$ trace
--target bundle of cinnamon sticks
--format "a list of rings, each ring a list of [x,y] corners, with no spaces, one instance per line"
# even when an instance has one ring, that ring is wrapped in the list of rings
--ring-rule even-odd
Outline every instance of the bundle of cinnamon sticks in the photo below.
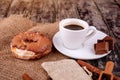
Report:
[[[89,71],[96,73],[99,75],[101,75],[99,74],[103,71],[102,70],[86,62],[81,60],[77,60],[78,64],[83,67],[86,66]],[[25,73],[25,74],[22,75],[23,80],[33,80],[29,75]],[[120,77],[114,75],[113,78],[113,80],[120,80]]]
[[[98,68],[88,63],[81,60],[77,60],[78,64],[83,67],[84,66],[86,66],[88,70],[90,70],[92,72],[96,73],[100,75],[100,73],[103,71]],[[113,78],[113,80],[120,80],[120,77],[114,75]]]

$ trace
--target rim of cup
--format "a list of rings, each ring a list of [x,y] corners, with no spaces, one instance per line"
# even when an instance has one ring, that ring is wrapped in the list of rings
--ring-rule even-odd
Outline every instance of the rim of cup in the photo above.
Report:
[[[68,18],[61,20],[59,24],[59,28],[62,29],[69,31],[80,32],[78,31],[86,30],[88,27],[89,26],[87,22],[83,20],[76,18]],[[84,28],[85,29],[79,30],[71,30],[64,27],[68,25],[73,25],[71,24],[78,25]]]

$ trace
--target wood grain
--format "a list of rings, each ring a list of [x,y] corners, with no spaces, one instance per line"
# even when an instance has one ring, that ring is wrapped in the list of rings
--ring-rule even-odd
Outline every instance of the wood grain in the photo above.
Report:
[[[66,18],[79,18],[79,15],[77,10],[77,6],[76,3],[77,5],[77,0],[54,0],[55,7],[56,13],[56,19],[60,20]]]
[[[120,0],[114,0],[119,7],[120,7]]]
[[[31,14],[31,17],[30,18],[35,21],[38,22],[43,22],[41,23],[50,22],[55,22],[56,17],[55,19],[56,13],[53,0],[34,0],[33,3]]]
[[[113,36],[117,39],[117,43],[119,46],[120,49],[120,39],[119,41],[120,37],[119,34],[120,36],[120,30],[119,32],[120,28],[120,9],[118,5],[116,5],[116,2],[112,0],[94,0],[98,7],[101,13],[104,20],[107,25],[108,29],[112,36],[113,33]]]
[[[20,14],[26,17],[30,17],[29,16],[31,13],[32,6],[33,0],[13,0],[10,6],[9,13],[8,11],[7,16],[11,15],[12,14]]]
[[[102,31],[106,33],[107,35],[109,32],[107,28],[106,25],[102,19],[101,15],[96,6],[92,0],[85,1],[83,0],[79,0],[77,6],[77,7],[79,14],[80,18],[88,22],[91,26],[95,26],[97,29]]]
[[[115,45],[115,49],[116,50],[112,51],[112,53],[108,56],[104,59],[101,59],[103,60],[99,62],[98,66],[102,64],[103,65],[104,64],[104,60],[107,59],[105,60],[110,60],[114,61],[115,65],[114,74],[119,75],[120,77],[120,72],[117,71],[120,70],[120,67],[117,66],[120,65],[119,63],[120,59],[119,60],[120,54],[120,49],[119,51],[120,45],[120,39],[119,41],[120,37],[119,34],[120,36],[120,30],[119,32],[120,28],[120,20],[119,22],[120,16],[120,9],[118,5],[116,5],[116,2],[112,0],[103,0],[105,1],[101,0],[94,0],[95,3],[97,7],[100,12],[104,22],[105,22],[107,29],[108,27],[109,35],[113,37],[117,40],[117,41]]]

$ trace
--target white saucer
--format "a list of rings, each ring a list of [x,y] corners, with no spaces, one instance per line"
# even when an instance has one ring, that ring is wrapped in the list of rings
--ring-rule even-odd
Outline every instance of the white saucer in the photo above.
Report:
[[[102,39],[106,36],[108,36],[106,34],[100,31],[97,31],[97,32],[93,37],[89,39],[84,43],[84,47],[76,50],[72,50],[68,49],[67,48],[63,46],[63,44],[59,34],[61,33],[58,32],[56,33],[53,38],[53,43],[56,49],[63,54],[72,58],[79,59],[87,60],[91,60],[101,58],[109,54],[111,51],[109,51],[109,52],[104,54],[96,55],[94,49],[94,44],[98,42],[97,41],[98,39]]]

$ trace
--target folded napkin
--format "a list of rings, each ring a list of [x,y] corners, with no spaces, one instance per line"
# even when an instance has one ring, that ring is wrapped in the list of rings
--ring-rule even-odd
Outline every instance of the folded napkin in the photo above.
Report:
[[[54,80],[91,80],[91,77],[87,75],[87,73],[81,68],[83,67],[80,67],[78,63],[74,60],[70,59],[62,59],[64,60],[56,61],[46,62],[42,63],[42,67],[46,70],[49,76]]]

